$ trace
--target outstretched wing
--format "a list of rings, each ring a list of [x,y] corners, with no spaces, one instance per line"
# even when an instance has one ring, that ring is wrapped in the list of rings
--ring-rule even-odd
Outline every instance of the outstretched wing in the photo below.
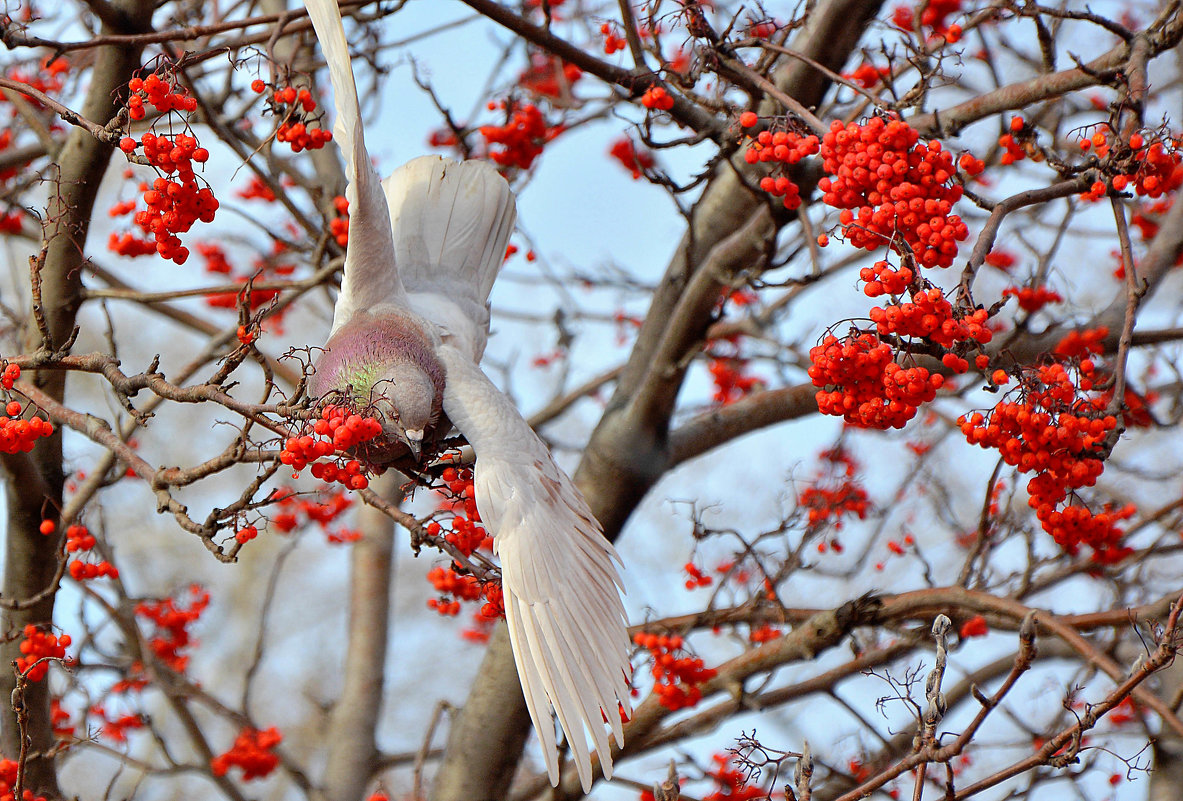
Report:
[[[340,294],[335,307],[332,334],[343,325],[355,311],[369,309],[382,303],[407,308],[407,298],[396,267],[389,211],[378,174],[372,166],[365,144],[357,92],[340,12],[336,0],[306,0],[305,4],[329,69],[336,113],[333,134],[345,160],[350,219],[350,235]]]
[[[461,162],[438,156],[421,156],[403,165],[382,182],[393,223],[395,258],[414,311],[439,326],[444,336],[478,363],[487,341],[489,317],[487,300],[502,263],[516,215],[514,196],[507,182],[489,162],[469,160]]]
[[[622,587],[616,564],[619,560],[577,488],[555,463],[550,453],[506,396],[462,352],[446,345],[438,351],[448,375],[443,409],[471,443],[477,456],[474,480],[478,511],[494,537],[494,547],[501,560],[504,602],[514,656],[530,716],[540,737],[551,781],[558,784],[558,762],[555,733],[549,712],[553,708],[571,748],[584,791],[591,789],[592,773],[588,736],[596,747],[606,777],[613,775],[605,717],[620,744],[623,735],[617,703],[630,710],[627,678],[630,672],[626,620],[620,593]]]

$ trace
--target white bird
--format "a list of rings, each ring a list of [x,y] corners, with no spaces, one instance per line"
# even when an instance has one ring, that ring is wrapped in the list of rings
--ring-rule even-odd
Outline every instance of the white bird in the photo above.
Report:
[[[393,451],[411,450],[415,457],[442,410],[472,445],[476,456],[474,478],[476,505],[500,559],[506,617],[518,674],[552,784],[559,780],[557,741],[551,709],[565,733],[585,793],[592,783],[590,738],[607,779],[613,774],[606,722],[620,745],[623,733],[618,704],[629,714],[629,649],[617,554],[580,493],[512,403],[479,368],[489,326],[488,296],[501,265],[516,214],[514,198],[506,180],[488,163],[427,156],[410,161],[381,183],[367,153],[348,48],[337,0],[305,0],[331,75],[336,114],[333,132],[346,164],[350,218],[349,244],[331,333],[316,367],[312,390],[319,395],[335,392],[378,413]]]

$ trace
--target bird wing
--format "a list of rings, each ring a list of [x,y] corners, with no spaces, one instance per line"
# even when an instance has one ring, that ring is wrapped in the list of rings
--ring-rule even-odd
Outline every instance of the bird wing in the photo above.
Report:
[[[314,28],[330,73],[336,113],[333,134],[345,161],[347,182],[346,196],[349,203],[350,231],[341,289],[334,311],[332,334],[344,324],[354,312],[385,304],[406,308],[408,304],[406,293],[398,273],[389,212],[379,176],[373,167],[365,145],[357,91],[340,11],[336,0],[306,0],[305,5]]]
[[[477,453],[474,480],[477,509],[494,537],[494,548],[501,560],[503,597],[513,652],[529,713],[540,738],[551,782],[558,784],[557,742],[549,710],[553,708],[569,744],[584,791],[591,789],[592,773],[588,736],[596,747],[606,778],[612,775],[611,753],[604,721],[606,717],[618,744],[623,741],[618,703],[629,713],[629,649],[617,556],[583,497],[509,399],[498,390],[476,364],[455,348],[444,344],[437,352],[448,373],[443,408]]]
[[[441,327],[443,335],[468,354],[473,362],[479,362],[488,336],[488,296],[499,271],[516,216],[515,200],[508,183],[491,164],[481,161],[457,161],[439,156],[424,156],[412,160],[393,172],[383,183],[393,227],[394,256],[414,311]]]

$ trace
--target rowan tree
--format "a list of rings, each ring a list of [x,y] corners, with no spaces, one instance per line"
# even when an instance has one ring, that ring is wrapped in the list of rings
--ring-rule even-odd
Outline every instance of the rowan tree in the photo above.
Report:
[[[342,1],[381,170],[422,152],[492,160],[519,195],[520,218],[493,301],[495,334],[487,358],[568,468],[627,564],[636,703],[602,798],[1179,798],[1183,793],[1178,669],[1181,534],[1179,265],[1183,258],[1179,3],[855,2],[480,0],[429,3]],[[309,367],[327,332],[350,227],[320,59],[303,7],[280,0],[235,3],[9,0],[0,93],[0,233],[4,238],[0,443],[6,498],[0,798],[469,799],[581,796],[573,769],[553,792],[539,763],[503,624],[496,562],[476,508],[465,442],[447,437],[421,464],[378,475],[361,455],[376,425],[361,412],[308,394]]]

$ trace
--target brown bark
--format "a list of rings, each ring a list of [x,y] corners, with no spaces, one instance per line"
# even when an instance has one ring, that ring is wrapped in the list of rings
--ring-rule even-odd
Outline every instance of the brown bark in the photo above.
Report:
[[[56,519],[55,509],[61,506],[63,482],[61,431],[40,442],[30,455],[6,458],[8,510],[3,598],[16,602],[42,594],[37,603],[4,610],[4,632],[17,633],[27,624],[50,624],[53,618],[54,592],[44,592],[51,585],[57,566],[59,538],[40,535],[39,526],[42,518]],[[47,247],[41,270],[41,304],[53,347],[60,347],[70,337],[79,305],[84,250],[97,191],[109,161],[113,145],[100,141],[84,128],[72,127],[54,165],[45,232]],[[114,46],[99,50],[81,115],[102,125],[116,117],[120,93],[139,64],[140,47]],[[28,739],[29,754],[25,785],[39,794],[57,795],[58,789],[52,760],[44,755],[55,745],[50,722],[48,680],[28,686],[23,699],[29,714]],[[154,4],[145,0],[112,0],[110,7],[117,16],[118,29],[105,24],[104,32],[117,33],[143,29],[149,24]],[[15,685],[15,676],[8,667],[19,654],[21,636],[0,645],[0,664],[5,666],[0,684],[0,697],[8,699]],[[0,732],[0,750],[11,759],[20,754],[20,734],[12,714],[5,714]],[[31,379],[53,398],[62,399],[65,393],[65,371],[44,371]],[[37,326],[30,319],[25,334],[25,350],[34,351],[42,344]]]

